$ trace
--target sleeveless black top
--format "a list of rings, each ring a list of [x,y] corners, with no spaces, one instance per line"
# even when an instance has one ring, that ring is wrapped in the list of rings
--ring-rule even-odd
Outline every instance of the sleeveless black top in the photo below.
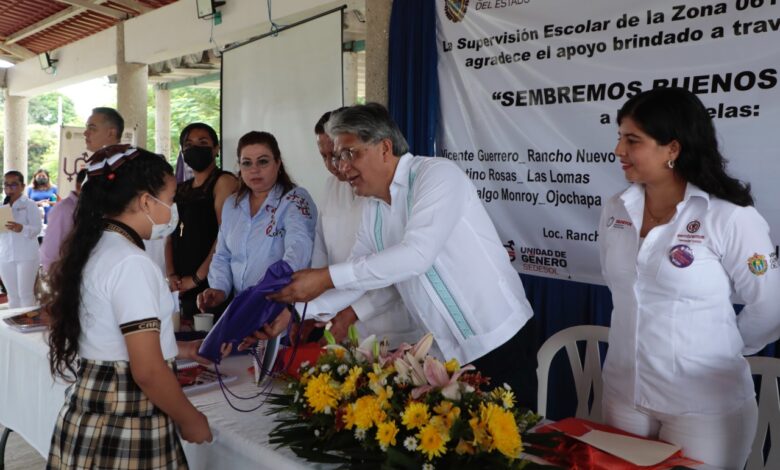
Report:
[[[174,268],[175,273],[183,276],[192,275],[208,255],[217,237],[219,227],[215,209],[214,188],[219,178],[224,174],[229,173],[216,168],[201,186],[193,188],[194,179],[190,179],[178,185],[175,198],[179,215],[179,223],[175,231],[171,234]]]

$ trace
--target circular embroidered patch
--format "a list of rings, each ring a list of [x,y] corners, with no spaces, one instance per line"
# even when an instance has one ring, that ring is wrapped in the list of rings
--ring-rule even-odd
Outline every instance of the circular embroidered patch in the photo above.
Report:
[[[749,269],[751,273],[758,276],[762,275],[767,272],[768,266],[765,256],[760,254],[754,253],[754,255],[748,259],[747,263]]]
[[[694,220],[689,223],[688,223],[686,228],[689,233],[696,233],[699,229],[701,227],[701,223],[697,220]]]
[[[669,258],[672,264],[676,267],[680,268],[684,268],[689,266],[693,263],[694,259],[694,255],[693,251],[689,246],[685,245],[677,245],[672,247],[669,253]]]

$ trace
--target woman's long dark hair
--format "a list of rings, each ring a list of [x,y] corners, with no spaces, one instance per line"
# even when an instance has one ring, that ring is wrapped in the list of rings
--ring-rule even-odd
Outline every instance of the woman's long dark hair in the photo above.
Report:
[[[674,171],[686,181],[697,186],[711,195],[741,206],[754,205],[749,185],[726,174],[727,161],[720,153],[712,119],[703,104],[696,95],[682,88],[656,88],[636,95],[629,99],[618,112],[617,119],[619,124],[624,118],[629,117],[646,133],[663,146],[675,140],[680,144],[680,153],[675,162]]]
[[[259,144],[267,146],[271,151],[275,161],[280,162],[279,172],[276,183],[282,186],[282,194],[285,194],[297,186],[296,185],[285,169],[278,143],[275,137],[270,133],[262,131],[250,131],[242,136],[239,140],[237,147],[237,156],[240,161],[241,152],[244,147],[251,145]],[[249,187],[244,183],[243,178],[239,177],[239,187],[236,194],[235,205],[237,207],[243,197],[251,191]]]
[[[103,234],[105,219],[117,216],[123,213],[134,198],[146,191],[155,196],[164,188],[167,175],[173,175],[172,167],[159,155],[140,149],[140,155],[122,164],[111,173],[89,176],[82,188],[74,215],[74,226],[64,241],[60,260],[53,265],[50,280],[50,291],[44,295],[42,305],[46,305],[51,321],[49,340],[49,361],[52,374],[65,378],[69,374],[76,377],[75,362],[78,352],[78,341],[81,330],[79,314],[81,297],[83,270],[95,247]]]

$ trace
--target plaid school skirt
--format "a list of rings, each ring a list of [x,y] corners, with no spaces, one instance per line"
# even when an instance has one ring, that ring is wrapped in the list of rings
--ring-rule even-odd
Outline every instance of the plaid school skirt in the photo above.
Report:
[[[184,469],[188,467],[173,421],[148,399],[131,377],[129,363],[122,361],[117,362],[81,360],[77,380],[67,391],[65,405],[59,414],[53,435],[46,469]]]

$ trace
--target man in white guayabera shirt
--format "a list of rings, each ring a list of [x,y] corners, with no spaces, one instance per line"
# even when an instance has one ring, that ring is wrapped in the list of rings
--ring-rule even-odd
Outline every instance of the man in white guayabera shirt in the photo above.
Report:
[[[339,169],[358,195],[371,198],[364,206],[360,228],[348,261],[317,269],[302,270],[294,274],[292,284],[270,298],[285,302],[309,301],[307,312],[326,320],[359,299],[366,291],[394,285],[407,308],[424,329],[432,333],[445,358],[455,357],[461,364],[471,363],[497,386],[507,383],[515,390],[520,404],[533,408],[537,391],[535,371],[536,333],[531,319],[533,315],[521,282],[473,185],[460,168],[447,159],[413,156],[403,136],[385,108],[379,104],[356,105],[332,114],[326,127],[335,144],[335,150],[340,159]]]

